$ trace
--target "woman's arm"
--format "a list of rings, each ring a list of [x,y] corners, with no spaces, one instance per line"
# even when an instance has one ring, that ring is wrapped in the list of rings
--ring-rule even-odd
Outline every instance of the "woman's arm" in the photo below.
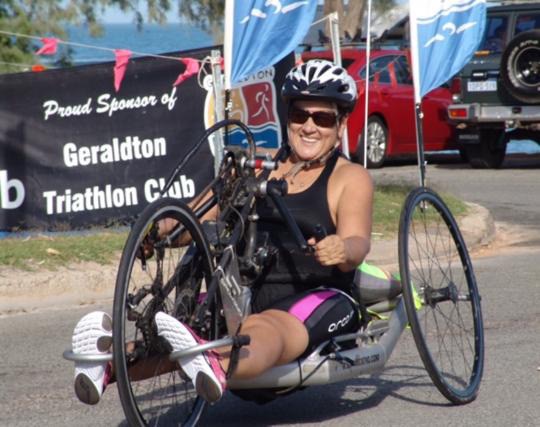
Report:
[[[370,176],[363,167],[350,163],[345,163],[333,175],[329,184],[328,195],[329,205],[336,224],[336,234],[328,236],[315,244],[314,239],[310,239],[309,243],[314,244],[316,249],[315,256],[322,265],[336,265],[343,271],[350,271],[359,266],[370,250],[370,240],[372,224],[373,187]]]

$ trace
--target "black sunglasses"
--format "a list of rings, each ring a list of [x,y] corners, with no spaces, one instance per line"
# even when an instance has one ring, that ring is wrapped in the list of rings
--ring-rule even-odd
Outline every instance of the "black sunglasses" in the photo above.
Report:
[[[338,116],[335,112],[320,111],[316,111],[312,113],[308,111],[298,108],[292,107],[289,111],[288,117],[291,122],[297,124],[303,124],[311,117],[316,126],[327,128],[333,128],[337,123]]]

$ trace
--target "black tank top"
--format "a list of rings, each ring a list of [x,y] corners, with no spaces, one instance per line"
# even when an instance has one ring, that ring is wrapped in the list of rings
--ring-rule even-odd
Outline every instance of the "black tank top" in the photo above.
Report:
[[[278,250],[277,254],[271,266],[262,279],[262,283],[293,283],[300,289],[305,289],[323,286],[335,287],[349,293],[355,271],[344,273],[335,266],[329,267],[320,265],[313,256],[304,254],[298,247],[291,235],[288,228],[270,199],[266,198],[257,202],[257,212],[259,216],[258,233],[260,241],[265,240]],[[340,154],[336,151],[327,161],[321,174],[311,186],[304,191],[284,196],[283,199],[287,207],[297,222],[305,238],[314,237],[314,226],[321,225],[325,229],[328,235],[335,234],[336,228],[331,216],[327,193],[329,177],[334,169]]]

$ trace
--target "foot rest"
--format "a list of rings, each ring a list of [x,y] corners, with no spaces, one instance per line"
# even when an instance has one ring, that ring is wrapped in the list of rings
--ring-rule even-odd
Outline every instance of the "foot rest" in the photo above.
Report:
[[[221,339],[211,341],[186,349],[173,352],[170,354],[169,359],[173,361],[177,361],[180,359],[190,356],[197,355],[206,351],[221,347],[228,346],[232,346],[235,344],[241,346],[249,344],[249,336],[240,335],[236,336],[230,337],[225,337]]]
[[[76,362],[101,362],[112,361],[113,357],[112,353],[102,354],[77,354],[70,350],[66,350],[63,354],[64,359]]]

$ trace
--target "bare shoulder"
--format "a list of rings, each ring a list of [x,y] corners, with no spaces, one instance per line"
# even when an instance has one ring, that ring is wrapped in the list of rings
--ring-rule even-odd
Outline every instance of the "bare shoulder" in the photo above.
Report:
[[[356,187],[360,186],[365,188],[367,186],[371,187],[373,186],[371,178],[367,170],[361,165],[357,164],[345,159],[339,159],[335,171],[335,178],[340,184],[347,187],[352,186]]]

